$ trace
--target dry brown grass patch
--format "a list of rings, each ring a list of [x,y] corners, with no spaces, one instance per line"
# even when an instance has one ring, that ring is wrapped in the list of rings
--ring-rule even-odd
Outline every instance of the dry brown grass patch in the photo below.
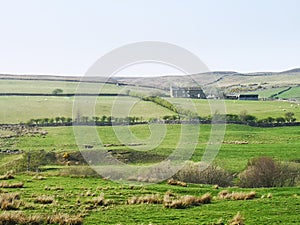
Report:
[[[23,182],[11,183],[4,182],[0,182],[0,188],[22,188],[24,187],[24,183]]]
[[[22,225],[31,224],[38,225],[49,224],[70,225],[82,225],[83,223],[83,219],[79,216],[74,215],[74,216],[66,214],[59,214],[47,216],[45,215],[32,215],[28,216],[23,213],[19,212],[12,212],[14,213],[9,212],[5,212],[1,214],[0,215],[0,224],[3,225],[13,225],[17,224]]]
[[[40,175],[36,175],[32,177],[32,179],[37,180],[45,180],[46,178]]]
[[[22,203],[20,200],[20,196],[19,193],[4,193],[0,195],[0,208],[3,210],[15,210],[19,209],[19,208]]]
[[[51,204],[55,202],[55,200],[53,196],[49,196],[43,195],[42,196],[38,196],[34,201],[35,203],[46,204]]]
[[[185,187],[187,187],[187,183],[173,179],[174,178],[172,178],[168,180],[167,183],[167,184],[171,185],[175,185]]]
[[[112,201],[107,199],[105,199],[104,194],[105,193],[101,193],[99,196],[92,199],[87,200],[86,203],[90,203],[93,204],[94,207],[99,206],[106,206],[112,203]]]
[[[220,199],[224,199],[239,200],[245,200],[254,199],[256,196],[256,192],[252,191],[248,192],[230,192],[227,190],[222,190],[218,195]]]
[[[64,188],[59,186],[51,187],[47,186],[46,185],[45,190],[52,191],[57,191],[64,190]]]
[[[127,204],[161,204],[163,201],[162,197],[158,194],[154,194],[150,195],[141,196],[137,197],[139,196],[134,196],[131,198],[127,200]]]
[[[0,180],[5,180],[14,179],[15,178],[12,171],[9,171],[4,174],[5,175],[0,176]]]
[[[238,212],[233,218],[233,219],[229,221],[229,224],[232,225],[244,225],[245,223],[244,224],[244,219],[242,215]]]
[[[207,193],[199,197],[187,195],[185,196],[183,196],[177,199],[172,198],[172,196],[166,194],[164,197],[164,201],[163,203],[165,208],[187,208],[193,206],[197,206],[203,204],[207,204],[211,203],[212,197],[210,193]]]

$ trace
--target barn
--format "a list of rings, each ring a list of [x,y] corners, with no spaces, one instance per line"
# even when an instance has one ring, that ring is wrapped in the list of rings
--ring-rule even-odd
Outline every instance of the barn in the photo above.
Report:
[[[260,95],[257,94],[240,94],[238,99],[241,100],[258,100],[258,96]]]

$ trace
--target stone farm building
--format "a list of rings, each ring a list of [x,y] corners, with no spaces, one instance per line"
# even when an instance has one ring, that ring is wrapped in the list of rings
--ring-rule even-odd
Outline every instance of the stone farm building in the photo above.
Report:
[[[193,98],[206,99],[206,96],[203,91],[202,88],[198,87],[172,87],[171,85],[170,90],[170,96],[173,98]]]

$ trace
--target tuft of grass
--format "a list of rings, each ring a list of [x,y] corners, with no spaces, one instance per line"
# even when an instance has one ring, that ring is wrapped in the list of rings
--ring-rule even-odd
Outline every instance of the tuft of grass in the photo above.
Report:
[[[0,176],[0,180],[5,180],[14,179],[15,178],[12,171],[9,171],[4,174],[5,175]]]
[[[187,183],[173,179],[174,178],[172,178],[168,180],[167,183],[167,184],[171,185],[175,185],[185,187],[187,187]]]
[[[222,190],[218,195],[220,199],[224,199],[239,200],[245,200],[254,199],[256,197],[256,193],[255,191],[245,192],[230,192],[227,190]]]
[[[5,212],[1,214],[0,215],[0,224],[7,225],[13,225],[17,224],[22,225],[32,224],[37,225],[49,224],[70,225],[81,225],[83,224],[83,220],[80,216],[74,215],[76,216],[72,216],[67,214],[57,214],[48,216],[44,215],[32,215],[28,216],[21,212]]]
[[[152,194],[150,195],[141,196],[137,197],[139,196],[134,196],[131,198],[127,200],[127,204],[159,204],[163,203],[163,201],[162,197],[158,194]]]
[[[36,175],[31,178],[34,180],[45,180],[46,178],[44,176],[38,175]]]
[[[4,193],[0,195],[0,208],[3,210],[15,210],[19,209],[19,208],[22,203],[20,200],[20,196],[19,193]]]
[[[46,204],[50,204],[54,203],[55,200],[53,196],[49,196],[43,195],[42,196],[38,196],[34,201],[35,203]]]
[[[80,216],[76,215],[75,216],[71,216],[67,214],[55,214],[57,215],[53,215],[48,218],[48,222],[51,223],[62,225],[81,225],[83,224],[83,220]]]
[[[187,195],[183,196],[178,199],[172,199],[171,196],[166,194],[164,197],[164,201],[163,203],[165,208],[172,208],[181,209],[190,207],[194,206],[198,206],[202,204],[207,204],[211,203],[212,197],[210,193],[207,193],[199,197]]]
[[[106,206],[110,204],[112,202],[109,200],[105,199],[104,194],[105,193],[101,193],[99,196],[92,199],[86,201],[86,203],[92,203],[95,207],[98,206]]]
[[[54,190],[55,191],[59,191],[64,190],[64,188],[59,186],[51,187],[47,186],[46,185],[45,190],[51,191]]]
[[[233,218],[233,219],[229,221],[229,225],[244,225],[245,223],[244,224],[244,219],[242,215],[241,215],[239,211]]]
[[[24,187],[24,183],[22,182],[13,183],[1,182],[0,185],[1,188],[22,188]]]

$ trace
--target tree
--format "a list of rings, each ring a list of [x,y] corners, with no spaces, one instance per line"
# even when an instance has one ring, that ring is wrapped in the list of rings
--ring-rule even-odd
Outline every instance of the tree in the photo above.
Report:
[[[267,119],[266,119],[268,123],[274,123],[275,122],[275,118],[271,117],[267,117]]]
[[[294,114],[293,112],[286,112],[285,114],[285,118],[287,122],[291,123],[296,121],[296,117],[295,119]]]
[[[61,122],[61,118],[59,117],[55,117],[55,121],[56,123],[60,123]]]
[[[103,115],[101,118],[101,123],[105,123],[107,118],[107,116]]]
[[[63,90],[58,88],[59,89],[55,89],[51,92],[53,93],[51,94],[58,95],[63,93]]]
[[[67,123],[72,123],[72,118],[68,118],[66,119]]]
[[[62,124],[63,123],[66,121],[66,118],[62,116],[60,119]]]
[[[95,123],[95,124],[99,124],[98,123],[100,119],[100,117],[96,116],[92,117],[92,118]]]
[[[248,114],[247,111],[248,110],[243,110],[242,112],[241,110],[240,116],[240,120],[245,123],[249,123],[254,122],[258,119],[256,117]]]
[[[275,119],[277,123],[284,123],[286,121],[285,118],[281,117],[278,117]]]
[[[48,125],[49,121],[49,118],[44,118],[43,121],[45,125]]]

